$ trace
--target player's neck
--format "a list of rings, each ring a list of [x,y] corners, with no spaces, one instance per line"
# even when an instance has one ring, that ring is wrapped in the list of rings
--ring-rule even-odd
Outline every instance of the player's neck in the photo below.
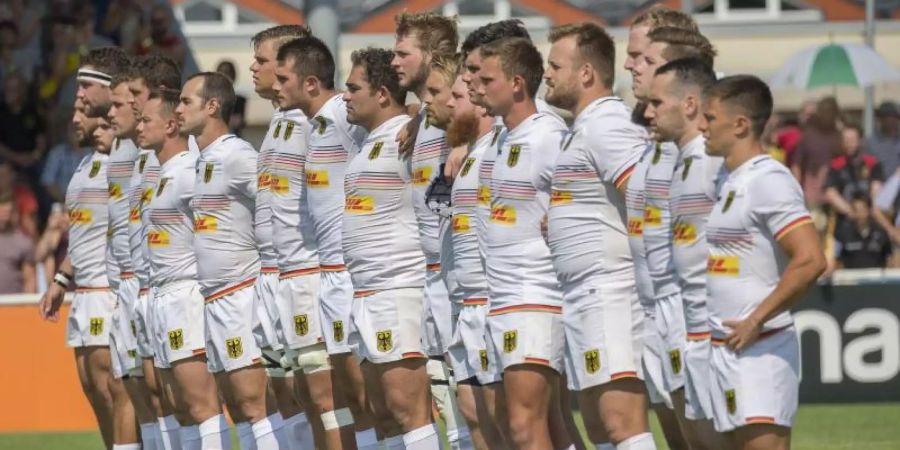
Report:
[[[401,115],[406,115],[406,110],[404,106],[396,104],[391,104],[390,106],[380,109],[376,115],[365,125],[366,130],[370,133],[389,120]]]
[[[487,134],[492,132],[495,124],[495,119],[491,116],[485,116],[479,118],[478,129],[478,137],[476,141]]]
[[[213,142],[220,137],[229,133],[229,129],[226,123],[220,120],[212,120],[207,123],[202,132],[198,135],[196,137],[197,144],[201,151],[205,149]]]
[[[598,99],[612,96],[613,94],[610,89],[602,88],[599,88],[586,91],[582,94],[577,102],[573,111],[573,115],[577,117],[591,104]]]
[[[527,98],[524,100],[515,102],[510,109],[508,113],[503,116],[503,120],[508,130],[513,130],[526,119],[537,112],[536,104],[533,98]]]
[[[724,159],[724,163],[728,171],[732,172],[751,159],[765,153],[763,146],[758,140],[752,140],[748,139],[736,143],[728,154]]]
[[[168,138],[164,141],[163,146],[160,150],[156,152],[156,155],[160,165],[163,165],[172,158],[182,152],[187,150],[188,146],[187,137],[177,136],[173,138]]]
[[[301,108],[306,116],[311,118],[320,111],[325,104],[332,98],[333,98],[336,93],[334,90],[322,90],[319,94],[312,98],[306,108]]]
[[[701,133],[696,123],[688,123],[685,130],[679,138],[676,143],[679,149],[682,149],[700,135]]]

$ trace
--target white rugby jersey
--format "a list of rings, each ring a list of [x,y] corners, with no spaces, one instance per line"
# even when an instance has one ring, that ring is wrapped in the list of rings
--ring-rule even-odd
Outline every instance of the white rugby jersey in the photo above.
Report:
[[[731,330],[721,323],[725,320],[742,320],[752,313],[777,285],[789,259],[776,241],[798,227],[812,222],[805,205],[802,190],[787,168],[767,155],[759,155],[747,161],[730,173],[722,185],[707,224],[707,237],[709,248],[707,275],[708,306],[714,338],[726,336]],[[790,313],[785,311],[763,324],[763,332],[788,326],[793,322]]]
[[[196,166],[194,193],[190,203],[194,218],[194,246],[198,267],[197,272],[201,293],[208,299],[226,295],[234,288],[250,285],[258,276],[260,265],[254,237],[254,224],[253,217],[255,209],[257,152],[249,143],[232,134],[224,134],[200,151]]]
[[[674,143],[670,142],[656,144],[645,177],[645,206],[643,228],[644,243],[647,256],[648,267],[653,284],[656,297],[661,298],[677,293],[679,289],[674,270],[671,254],[672,243],[670,190],[678,150]]]
[[[328,268],[339,271],[344,265],[342,242],[342,219],[345,205],[344,180],[346,169],[350,159],[359,152],[359,147],[367,134],[364,128],[347,123],[346,105],[342,98],[342,94],[337,94],[322,106],[310,122],[308,141],[308,152],[306,158],[306,180],[309,211],[315,231],[320,263]]]
[[[628,180],[625,196],[625,200],[627,216],[627,224],[628,242],[632,255],[639,300],[645,311],[651,311],[656,302],[656,297],[652,280],[649,271],[646,248],[644,241],[645,187],[646,175],[656,150],[656,143],[649,141],[645,146]]]
[[[399,115],[386,121],[371,132],[365,140],[359,153],[352,158],[346,170],[345,183],[346,200],[342,224],[344,257],[349,269],[354,288],[357,293],[375,290],[424,287],[425,259],[420,242],[413,204],[412,170],[410,160],[398,158],[397,135],[410,119],[405,115]]]
[[[486,241],[487,228],[491,215],[491,179],[495,160],[500,146],[504,140],[507,132],[506,128],[502,124],[502,119],[500,119],[501,124],[494,125],[488,148],[483,154],[479,162],[476,216],[478,221],[478,231],[477,235],[479,251],[484,264],[487,252]]]
[[[302,111],[297,109],[284,112],[275,127],[273,135],[273,150],[269,161],[273,241],[278,257],[278,268],[283,276],[293,271],[318,267],[319,263],[316,246],[315,231],[309,211],[305,175],[305,166],[308,148],[307,141],[309,123]]]
[[[625,201],[617,187],[625,183],[646,145],[647,138],[645,129],[631,122],[631,111],[618,97],[604,97],[593,101],[576,118],[572,128],[563,141],[562,150],[554,168],[550,201],[548,239],[556,273],[564,289],[574,288],[588,281],[619,280],[633,283],[635,277],[631,254],[627,239]]]
[[[495,128],[476,140],[452,185],[451,198],[451,207],[452,219],[449,231],[450,235],[452,262],[452,269],[447,275],[450,299],[455,302],[463,302],[468,299],[470,304],[486,304],[488,292],[485,274],[484,260],[479,247],[478,236],[483,235],[488,217],[481,218],[477,217],[480,168],[484,155],[496,149],[491,143],[499,131]]]
[[[424,107],[419,112],[421,121],[411,158],[413,175],[413,200],[422,247],[428,264],[440,262],[440,217],[428,207],[426,200],[426,192],[431,183],[439,174],[441,165],[445,162],[450,150],[446,143],[445,131],[429,124]]]
[[[564,124],[546,113],[534,113],[507,134],[496,157],[491,176],[491,216],[488,224],[486,244],[487,250],[486,273],[490,290],[489,301],[492,315],[517,310],[560,310],[562,299],[561,291],[553,266],[549,248],[541,234],[541,223],[548,211],[554,163],[559,155],[562,138],[567,131]]]
[[[706,291],[706,263],[708,252],[706,237],[706,224],[716,198],[718,184],[724,160],[720,157],[713,157],[706,154],[705,147],[705,140],[701,134],[679,149],[677,161],[670,192],[672,200],[672,236],[673,241],[672,254],[675,270],[680,283],[687,329],[689,337],[705,337],[709,330]]]
[[[257,190],[254,223],[254,235],[262,267],[268,269],[277,267],[277,255],[273,246],[271,196],[270,186],[271,178],[269,166],[274,147],[274,137],[275,129],[282,115],[281,110],[276,110],[273,114],[272,120],[259,150],[257,158]]]
[[[68,253],[72,265],[75,285],[79,287],[106,287],[110,285],[107,275],[107,265],[106,261],[107,245],[109,188],[107,178],[108,155],[94,151],[82,159],[72,177],[67,189],[65,201],[69,219]]]
[[[185,151],[173,157],[161,166],[157,184],[146,208],[149,226],[146,240],[150,256],[149,261],[151,286],[158,287],[182,280],[193,280],[197,278],[197,266],[194,245],[194,221],[190,203],[194,191],[196,175],[196,165],[199,154],[191,151]]]
[[[107,248],[108,256],[107,273],[111,280],[118,279],[120,274],[133,274],[134,268],[131,251],[129,227],[130,209],[129,194],[134,176],[136,164],[140,151],[131,139],[123,139],[115,138],[108,160],[107,173],[109,196],[109,229],[108,233],[109,241]]]
[[[149,287],[149,269],[147,241],[148,224],[144,223],[144,213],[158,181],[159,173],[159,163],[153,150],[145,150],[141,149],[134,170],[128,196],[130,210],[128,224],[130,251],[135,274],[138,279],[141,288]]]

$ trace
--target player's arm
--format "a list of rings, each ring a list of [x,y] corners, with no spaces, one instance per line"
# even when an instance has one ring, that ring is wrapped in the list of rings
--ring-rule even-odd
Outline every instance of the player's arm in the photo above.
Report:
[[[42,319],[54,322],[59,321],[59,310],[62,304],[66,290],[62,283],[54,280],[50,285],[42,297],[39,304],[39,313]],[[62,262],[57,273],[62,275],[71,280],[73,279],[73,268],[71,262],[70,257],[66,256]]]
[[[452,149],[448,155],[444,168],[444,176],[448,179],[452,180],[455,178],[469,153],[469,148],[465,144]]]

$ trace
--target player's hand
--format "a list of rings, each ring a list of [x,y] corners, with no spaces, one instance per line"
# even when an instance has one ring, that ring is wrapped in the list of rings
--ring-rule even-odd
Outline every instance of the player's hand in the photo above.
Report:
[[[65,295],[65,290],[55,282],[50,284],[40,301],[39,306],[39,312],[42,319],[52,322],[58,322],[59,318],[59,311]]]
[[[740,352],[756,342],[761,332],[762,327],[762,323],[751,315],[742,320],[727,320],[722,323],[733,330],[725,339],[726,345],[735,352]]]
[[[405,159],[412,154],[420,125],[421,125],[422,115],[417,114],[412,116],[412,118],[397,135],[397,141],[399,144],[399,153],[400,157]]]
[[[450,152],[447,157],[444,168],[444,175],[448,180],[453,180],[459,172],[468,154],[468,147],[464,145],[453,148]]]

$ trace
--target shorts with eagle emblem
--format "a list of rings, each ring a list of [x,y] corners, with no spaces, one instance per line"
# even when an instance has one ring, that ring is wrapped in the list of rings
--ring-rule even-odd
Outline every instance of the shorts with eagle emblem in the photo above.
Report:
[[[357,291],[354,295],[351,313],[353,331],[350,336],[350,345],[357,353],[357,357],[378,364],[413,358],[426,358],[422,342],[423,288],[404,288],[376,291]]]
[[[160,368],[170,368],[175,362],[198,355],[203,355],[206,351],[204,299],[195,280],[184,280],[163,285],[153,289],[154,298],[150,299],[150,321],[151,339],[154,350],[154,365]]]
[[[109,287],[100,288],[77,288],[75,294],[67,321],[66,342],[69,347],[108,346],[112,315],[116,300],[116,296]]]

